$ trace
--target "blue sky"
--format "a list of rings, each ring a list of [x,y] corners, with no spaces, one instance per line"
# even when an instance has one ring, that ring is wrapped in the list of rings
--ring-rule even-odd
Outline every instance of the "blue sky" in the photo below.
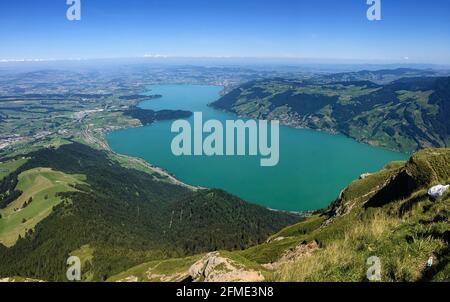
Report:
[[[425,63],[450,64],[450,0],[382,0],[382,21],[369,22],[366,17],[367,5],[365,0],[147,0],[82,0],[82,21],[69,22],[66,18],[67,0],[0,0],[0,59],[49,59],[139,57],[149,54],[190,57],[287,57],[343,60],[352,59],[370,62]]]

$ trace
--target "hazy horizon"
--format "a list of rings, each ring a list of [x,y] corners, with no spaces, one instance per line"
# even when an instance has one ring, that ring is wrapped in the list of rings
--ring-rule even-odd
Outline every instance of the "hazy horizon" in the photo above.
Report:
[[[259,60],[325,64],[429,64],[450,65],[450,21],[446,12],[450,11],[450,2],[438,0],[431,3],[415,0],[401,2],[382,0],[381,5],[381,21],[369,21],[366,14],[369,7],[365,0],[345,1],[322,0],[312,2],[297,0],[262,1],[250,0],[209,1],[203,0],[184,1],[176,0],[144,0],[117,1],[99,0],[95,1],[81,0],[81,21],[69,21],[65,15],[69,7],[64,0],[45,0],[41,1],[19,0],[6,0],[0,2],[0,37],[2,44],[0,51],[0,63],[32,60],[39,61],[90,59],[146,58],[150,60],[174,60],[178,58],[205,59]]]

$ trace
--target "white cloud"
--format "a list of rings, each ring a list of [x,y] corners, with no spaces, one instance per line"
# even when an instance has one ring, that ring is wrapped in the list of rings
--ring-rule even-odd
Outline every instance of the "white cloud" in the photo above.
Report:
[[[167,55],[155,54],[146,54],[145,53],[144,58],[165,58],[169,57]]]

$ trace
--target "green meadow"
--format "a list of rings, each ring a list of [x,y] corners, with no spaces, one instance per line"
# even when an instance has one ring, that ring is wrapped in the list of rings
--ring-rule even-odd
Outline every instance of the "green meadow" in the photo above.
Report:
[[[36,168],[19,174],[19,181],[16,189],[23,192],[20,197],[5,208],[0,210],[1,219],[0,220],[0,243],[6,246],[13,246],[19,237],[23,236],[51,213],[53,207],[61,202],[61,198],[56,194],[62,192],[75,191],[72,185],[83,183],[84,177],[80,175],[71,175],[45,168]],[[14,166],[19,167],[19,161],[15,161]],[[9,165],[12,170],[12,163]]]

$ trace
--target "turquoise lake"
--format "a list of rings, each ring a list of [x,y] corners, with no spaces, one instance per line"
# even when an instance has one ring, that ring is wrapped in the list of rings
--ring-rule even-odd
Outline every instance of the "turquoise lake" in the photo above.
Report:
[[[169,171],[182,181],[191,185],[223,189],[253,203],[259,204],[272,209],[294,211],[314,210],[326,207],[337,198],[340,191],[363,173],[377,171],[390,161],[407,159],[407,155],[359,143],[341,135],[334,135],[306,129],[297,129],[280,126],[280,160],[276,167],[260,167],[260,157],[245,156],[201,157],[175,157],[171,151],[171,143],[176,134],[170,132],[172,121],[163,121],[148,126],[119,130],[107,134],[107,140],[112,149],[119,153],[142,158],[148,162]],[[157,110],[168,109],[180,109],[195,112],[203,111],[203,120],[214,119],[223,121],[239,119],[234,115],[206,106],[219,98],[222,87],[194,85],[159,85],[149,87],[147,94],[161,94],[163,98],[145,101],[140,104],[140,108]],[[193,117],[190,121],[193,126]]]

